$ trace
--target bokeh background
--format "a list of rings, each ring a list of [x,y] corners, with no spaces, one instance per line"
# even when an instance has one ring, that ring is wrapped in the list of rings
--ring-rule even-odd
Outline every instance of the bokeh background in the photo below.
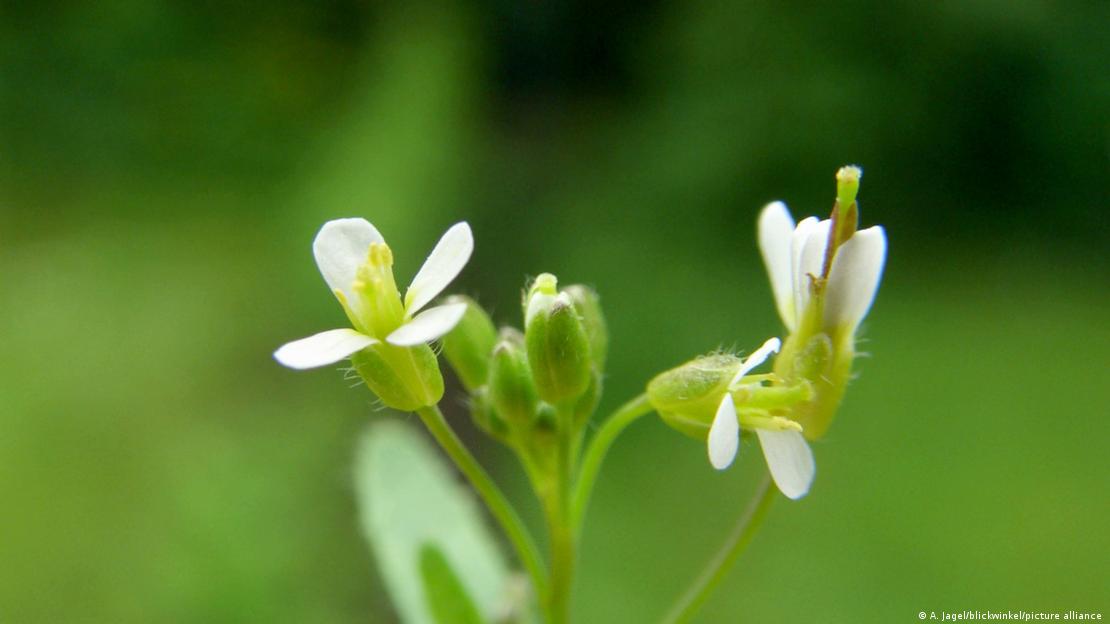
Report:
[[[380,227],[396,250],[398,281],[405,284],[446,226],[466,218],[476,231],[477,253],[453,289],[475,295],[504,323],[519,324],[518,300],[526,276],[548,270],[601,291],[613,333],[605,409],[637,393],[654,374],[716,347],[750,348],[780,330],[753,238],[757,209],[780,197],[800,216],[830,209],[837,166],[861,163],[863,224],[885,224],[892,247],[884,283],[865,330],[867,358],[830,435],[817,445],[818,479],[808,499],[776,506],[762,534],[703,612],[701,622],[909,622],[923,609],[1103,610],[1110,608],[1109,324],[1110,74],[1110,4],[1095,2],[746,2],[305,2],[231,3],[122,1],[4,3],[0,31],[0,622],[390,622],[394,619],[356,522],[350,469],[357,433],[373,418],[407,418],[375,411],[373,397],[331,369],[298,374],[275,365],[269,353],[287,340],[346,323],[310,259],[311,237],[328,217],[363,215]],[[618,440],[598,486],[584,540],[574,611],[579,622],[640,623],[662,614],[731,526],[762,468],[756,447],[723,475],[708,469],[703,448],[649,417]],[[453,387],[444,406],[478,454],[536,523],[535,505],[507,452],[474,433]]]

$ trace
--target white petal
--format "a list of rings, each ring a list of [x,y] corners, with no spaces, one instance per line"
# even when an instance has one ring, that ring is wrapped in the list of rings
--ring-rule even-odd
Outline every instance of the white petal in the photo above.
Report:
[[[728,467],[737,455],[739,443],[739,427],[738,420],[731,394],[726,393],[719,406],[709,432],[707,441],[708,455],[711,465],[718,470],[722,470]]]
[[[761,429],[756,429],[767,464],[775,484],[785,496],[795,500],[807,495],[815,475],[815,462],[811,449],[800,432],[792,430],[776,431]]]
[[[348,328],[325,331],[284,345],[272,354],[278,362],[287,367],[301,370],[323,366],[337,362],[360,350],[377,342],[375,339]]]
[[[809,237],[819,221],[816,217],[807,217],[797,224],[791,237],[791,267],[793,300],[795,316],[795,328],[799,322],[802,311],[800,299],[802,292],[802,286],[808,284],[808,279],[804,281],[801,278],[800,269],[802,252]]]
[[[811,293],[811,276],[820,278],[823,274],[825,256],[831,224],[831,220],[823,220],[813,225],[801,248],[795,275],[795,300],[798,315],[803,314],[809,302]]]
[[[355,301],[351,289],[358,268],[366,262],[369,248],[372,243],[385,241],[372,224],[362,218],[346,218],[329,221],[322,226],[313,243],[313,250],[317,265],[331,291],[341,290],[351,302]]]
[[[413,280],[406,293],[405,300],[406,313],[413,314],[422,308],[442,291],[458,274],[468,261],[473,249],[473,239],[471,230],[466,222],[460,222],[448,229],[434,248]]]
[[[434,307],[423,312],[393,332],[385,340],[393,345],[407,347],[429,342],[442,336],[451,330],[460,321],[466,310],[467,304],[463,302]]]
[[[746,358],[732,380],[730,386],[736,383],[749,372],[761,364],[773,353],[777,353],[781,347],[781,342],[779,338],[774,337],[769,339],[754,352]]]
[[[844,328],[853,333],[867,313],[872,303],[879,285],[885,261],[887,244],[884,230],[878,225],[856,233],[838,249],[831,269],[826,294],[824,323],[827,330]]]
[[[763,208],[758,221],[758,241],[762,256],[766,267],[779,314],[787,328],[793,330],[795,326],[794,295],[793,290],[793,272],[791,253],[791,242],[795,224],[784,202],[776,201]]]

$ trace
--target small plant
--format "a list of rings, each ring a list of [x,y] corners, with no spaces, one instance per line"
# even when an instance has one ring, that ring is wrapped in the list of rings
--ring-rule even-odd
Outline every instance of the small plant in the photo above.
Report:
[[[312,248],[323,277],[347,315],[353,328],[335,329],[283,345],[273,356],[295,370],[319,367],[350,359],[354,370],[387,408],[415,413],[480,496],[505,533],[527,575],[527,583],[508,573],[465,500],[460,501],[416,440],[392,428],[367,438],[359,474],[369,474],[363,504],[384,508],[364,521],[400,614],[413,622],[533,622],[533,599],[545,623],[567,623],[580,533],[591,491],[610,445],[631,423],[655,411],[669,427],[706,443],[709,465],[721,471],[732,464],[744,435],[757,437],[769,470],[721,551],[664,618],[666,622],[687,622],[710,594],[757,531],[778,492],[793,500],[808,494],[817,466],[808,442],[822,437],[832,422],[851,377],[857,331],[877,292],[886,256],[886,235],[880,226],[858,230],[860,169],[846,166],[837,172],[837,197],[829,219],[806,218],[796,224],[781,201],[765,206],[758,219],[758,241],[787,337],[771,338],[745,358],[725,352],[699,357],[653,378],[641,393],[610,415],[587,442],[586,431],[602,393],[609,333],[597,293],[581,284],[561,287],[555,275],[541,273],[524,291],[521,328],[496,328],[488,313],[469,297],[453,296],[442,305],[425,309],[465,267],[474,245],[469,225],[457,223],[444,234],[402,297],[392,274],[392,251],[372,224],[362,219],[340,219],[323,225]],[[548,532],[549,556],[544,557],[511,503],[461,442],[438,407],[445,390],[438,360],[430,344],[436,341],[467,392],[472,420],[483,432],[515,453],[542,507]],[[401,500],[430,510],[404,522]],[[770,371],[758,371],[770,359]]]

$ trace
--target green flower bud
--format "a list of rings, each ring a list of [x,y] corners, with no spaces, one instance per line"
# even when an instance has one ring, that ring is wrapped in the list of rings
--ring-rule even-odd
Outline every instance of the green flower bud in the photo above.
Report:
[[[514,429],[523,430],[529,428],[536,415],[538,400],[537,392],[523,345],[519,340],[512,337],[505,337],[494,347],[490,369],[489,393],[496,410]]]
[[[596,409],[601,397],[601,374],[596,369],[591,372],[589,385],[586,391],[577,401],[574,408],[574,424],[575,428],[580,428],[588,421]]]
[[[553,274],[547,273],[542,273],[534,279],[532,283],[526,291],[524,296],[523,303],[525,318],[525,324],[527,325],[530,312],[530,305],[533,299],[538,295],[544,295],[554,297],[557,293],[557,278]]]
[[[470,413],[473,421],[477,427],[492,437],[504,443],[508,443],[511,435],[508,424],[499,415],[492,401],[488,387],[483,386],[474,390],[469,401]]]
[[[490,354],[497,340],[497,333],[493,323],[488,314],[473,300],[468,297],[456,295],[447,299],[446,304],[464,303],[468,306],[460,322],[447,334],[442,338],[443,354],[458,376],[463,386],[471,392],[486,383],[489,375]]]
[[[603,372],[607,353],[608,341],[607,326],[600,303],[599,297],[594,290],[586,286],[576,284],[568,287],[563,291],[571,298],[585,328],[590,348],[590,356],[598,372]]]
[[[525,338],[528,357],[540,397],[547,402],[558,405],[577,399],[587,390],[590,382],[591,363],[588,337],[570,296],[565,293],[554,295],[544,291],[535,291],[528,301]]]
[[[685,434],[700,440],[704,440],[724,394],[729,391],[729,385],[743,361],[730,354],[717,354],[698,358],[674,369],[665,372],[652,379],[647,388],[647,395],[652,405],[666,424]]]
[[[555,486],[554,476],[558,462],[559,435],[558,430],[559,425],[557,410],[549,404],[540,402],[533,425],[527,437],[523,442],[527,454],[540,475],[540,490],[547,490]]]
[[[382,341],[356,352],[350,356],[354,369],[387,407],[403,411],[414,411],[420,408],[438,404],[444,392],[444,384],[435,354],[427,344],[410,347],[398,347]]]

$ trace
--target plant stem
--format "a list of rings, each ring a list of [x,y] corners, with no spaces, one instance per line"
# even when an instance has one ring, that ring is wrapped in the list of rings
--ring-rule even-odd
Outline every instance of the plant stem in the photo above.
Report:
[[[777,496],[777,491],[772,485],[769,473],[764,478],[756,490],[752,499],[719,552],[662,621],[666,624],[677,624],[688,622],[708,598],[724,578],[731,567],[746,548],[762,524],[773,502]]]
[[[576,554],[576,547],[574,537],[568,523],[565,505],[562,501],[552,501],[546,506],[549,529],[551,556],[551,578],[546,608],[548,624],[567,624],[569,617],[569,609]]]
[[[559,434],[556,462],[556,486],[548,491],[544,503],[549,533],[551,556],[551,578],[547,606],[548,624],[564,624],[568,622],[576,556],[576,545],[575,534],[570,523],[570,494],[573,454],[576,441],[572,432],[564,428]],[[573,407],[566,407],[559,421],[568,423],[573,416]]]
[[[444,417],[437,405],[418,408],[417,413],[433,436],[470,482],[505,532],[516,551],[518,557],[530,575],[538,595],[543,595],[548,591],[546,571],[538,548],[532,536],[512,505],[491,478],[457,436]]]
[[[580,532],[584,514],[597,476],[608,450],[614,441],[631,423],[653,410],[646,394],[641,394],[623,405],[607,419],[590,441],[585,455],[574,491],[571,515],[572,526],[575,534]]]

